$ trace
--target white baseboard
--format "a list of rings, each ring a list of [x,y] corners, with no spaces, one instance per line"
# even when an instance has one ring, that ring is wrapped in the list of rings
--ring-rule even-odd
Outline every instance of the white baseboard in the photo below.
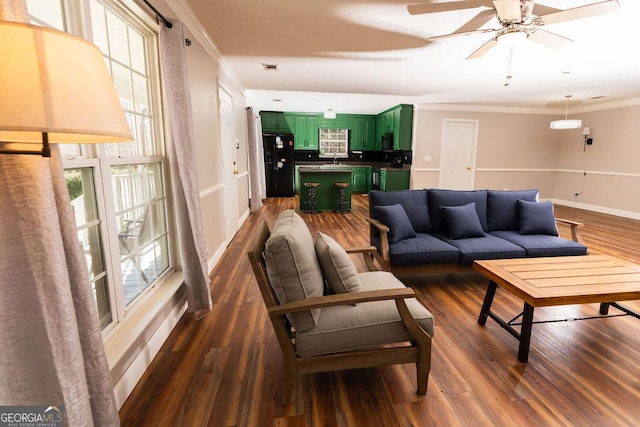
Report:
[[[141,349],[123,374],[114,386],[114,391],[117,407],[120,409],[137,384],[140,379],[168,337],[175,327],[187,308],[187,299],[185,294],[167,315]]]
[[[632,219],[636,220],[640,220],[640,213],[636,212],[622,210],[605,207],[594,205],[582,203],[576,201],[556,199],[549,199],[555,204],[586,210]]]

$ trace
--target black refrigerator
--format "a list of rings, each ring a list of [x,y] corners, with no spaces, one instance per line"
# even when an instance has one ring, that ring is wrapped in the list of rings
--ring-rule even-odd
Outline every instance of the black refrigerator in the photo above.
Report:
[[[263,135],[264,158],[265,164],[266,192],[267,197],[291,197],[295,195],[294,180],[295,169],[294,162],[294,134],[279,134],[269,133]]]

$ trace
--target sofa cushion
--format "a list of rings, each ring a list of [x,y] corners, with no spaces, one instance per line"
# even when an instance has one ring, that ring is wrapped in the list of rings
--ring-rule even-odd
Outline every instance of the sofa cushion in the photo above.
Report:
[[[323,277],[316,253],[313,239],[303,219],[293,210],[288,210],[281,213],[277,219],[270,236],[265,245],[265,259],[268,278],[280,303],[284,303],[323,295]],[[314,327],[320,315],[320,308],[307,311],[294,313],[289,319],[296,328],[301,331],[308,330]]]
[[[360,288],[360,282],[357,271],[350,257],[347,253],[335,240],[320,231],[315,243],[316,252],[324,277],[333,293],[357,292]]]
[[[523,200],[517,200],[520,217],[520,230],[521,234],[539,234],[555,236],[559,235],[556,223],[552,202],[531,202]]]
[[[399,204],[403,206],[415,232],[418,233],[427,233],[432,232],[427,200],[427,189],[419,190],[407,190],[386,192],[374,190],[369,193],[370,216],[377,219],[374,215],[373,208],[376,206]]]
[[[446,222],[440,208],[444,206],[458,206],[465,205],[472,202],[476,202],[476,210],[481,224],[484,231],[488,231],[487,226],[487,190],[466,191],[435,189],[429,189],[428,193],[429,213],[431,217],[432,232],[447,232]]]
[[[395,243],[407,238],[412,238],[416,236],[416,234],[413,228],[405,210],[402,205],[398,204],[383,206],[375,206],[373,209],[374,217],[389,227],[388,237],[389,243]]]
[[[472,202],[461,206],[445,206],[441,208],[447,227],[450,240],[451,239],[456,239],[478,237],[485,237],[475,206],[475,202]]]
[[[422,233],[417,233],[415,238],[406,239],[396,243],[389,245],[389,252],[390,262],[392,266],[402,266],[432,264],[458,264],[460,261],[459,250],[453,246],[441,240],[430,234]],[[380,250],[379,238],[374,238],[372,244]]]
[[[347,305],[327,307],[323,308],[323,314],[317,326],[311,330],[296,332],[296,350],[299,355],[306,357],[367,348],[376,346],[407,342],[412,339],[401,319],[393,300],[360,303],[356,305]],[[377,271],[373,272],[359,273],[362,291],[399,288],[405,287],[392,273]],[[405,300],[407,307],[417,322],[429,335],[434,336],[434,322],[433,315],[414,298]]]
[[[513,230],[507,230],[503,231],[497,231],[491,232],[491,235],[501,238],[520,246],[525,249],[527,257],[571,256],[578,255],[586,255],[588,251],[586,246],[571,240],[564,239],[556,236],[546,235],[522,235],[519,231]]]
[[[525,257],[526,253],[525,249],[515,244],[508,241],[489,234],[481,238],[453,239],[449,239],[447,233],[436,233],[436,237],[459,249],[460,253],[460,264],[472,264],[474,260],[492,259],[517,258]]]
[[[534,202],[538,201],[539,192],[536,188],[531,190],[511,191],[487,190],[487,221],[488,231],[505,230],[520,230],[520,218],[517,203],[518,199]]]

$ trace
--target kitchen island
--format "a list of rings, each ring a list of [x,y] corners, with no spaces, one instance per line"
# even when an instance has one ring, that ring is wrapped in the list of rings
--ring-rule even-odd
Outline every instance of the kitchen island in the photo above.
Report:
[[[300,203],[299,207],[301,211],[307,210],[308,194],[308,189],[305,185],[305,183],[315,182],[320,184],[316,189],[316,201],[318,210],[339,210],[339,189],[335,184],[341,182],[348,183],[352,183],[352,172],[350,168],[341,167],[313,166],[301,166],[298,170],[299,193],[298,191]],[[351,205],[351,184],[345,190],[346,209],[350,211]]]

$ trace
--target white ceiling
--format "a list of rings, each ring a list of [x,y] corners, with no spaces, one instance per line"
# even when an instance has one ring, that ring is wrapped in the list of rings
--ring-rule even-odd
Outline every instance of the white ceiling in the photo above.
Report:
[[[619,0],[621,12],[546,26],[544,29],[572,39],[573,43],[556,51],[530,41],[514,46],[510,84],[505,88],[509,47],[498,45],[481,58],[470,60],[464,59],[491,38],[491,34],[478,34],[428,42],[429,37],[452,32],[476,14],[480,9],[411,16],[406,7],[421,1],[384,0],[380,1],[351,0],[186,0],[244,87],[250,104],[260,110],[297,111],[321,111],[331,108],[340,113],[377,113],[398,103],[455,104],[543,108],[550,103],[562,106],[567,94],[584,106],[640,97],[640,0]],[[563,9],[594,3],[599,0],[537,0],[540,4]],[[265,71],[263,63],[278,65],[278,71]],[[492,20],[486,27],[495,28],[497,21]]]

